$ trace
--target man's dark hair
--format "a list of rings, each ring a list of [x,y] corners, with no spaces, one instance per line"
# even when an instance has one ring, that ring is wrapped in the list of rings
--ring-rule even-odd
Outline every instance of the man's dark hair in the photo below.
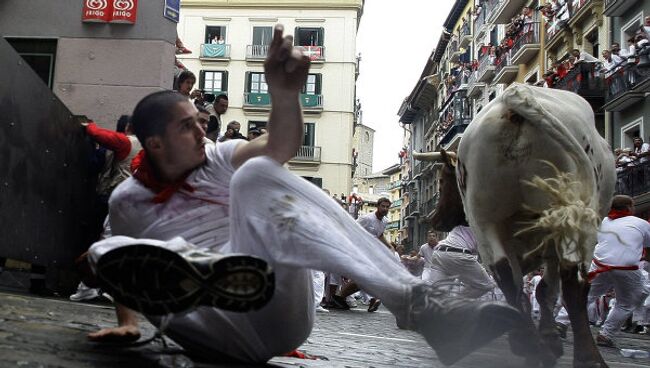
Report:
[[[178,90],[180,86],[185,80],[190,79],[190,78],[195,80],[196,82],[196,76],[192,72],[188,70],[184,70],[178,75],[177,82],[177,87],[176,89]]]
[[[388,198],[384,197],[382,197],[377,200],[377,207],[379,207],[382,203],[387,202],[390,204],[391,202]]]
[[[632,197],[625,195],[615,195],[612,200],[611,210],[626,210],[635,203],[632,198]]]
[[[232,129],[234,130],[235,125],[240,125],[240,126],[242,125],[238,122],[234,120],[230,122],[227,125],[227,129]]]
[[[228,96],[225,94],[220,94],[216,96],[214,104],[215,103],[219,103],[219,101],[223,99],[227,101],[228,101]]]
[[[202,106],[196,106],[198,111],[198,112],[203,113],[207,113],[209,114],[208,110]]]
[[[174,110],[177,104],[183,102],[188,102],[188,99],[183,95],[173,91],[159,91],[151,94],[145,97],[136,105],[131,118],[131,128],[144,148],[147,137],[164,135],[167,126],[172,120],[174,116]]]
[[[130,119],[130,115],[121,115],[118,120],[117,123],[116,128],[116,132],[124,133],[126,132],[126,128],[129,123]]]

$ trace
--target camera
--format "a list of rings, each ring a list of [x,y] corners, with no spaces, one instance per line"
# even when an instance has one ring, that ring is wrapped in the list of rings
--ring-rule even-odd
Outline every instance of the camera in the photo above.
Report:
[[[203,93],[203,101],[207,103],[212,103],[215,101],[216,97],[214,94],[208,93]]]

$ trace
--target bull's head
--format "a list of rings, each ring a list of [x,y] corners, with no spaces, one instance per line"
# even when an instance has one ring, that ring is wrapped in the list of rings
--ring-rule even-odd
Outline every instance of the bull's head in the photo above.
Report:
[[[459,189],[457,184],[455,168],[457,164],[457,157],[455,152],[448,152],[441,150],[440,152],[418,153],[413,151],[413,158],[422,161],[427,161],[440,162],[444,163],[441,173],[440,180],[441,180],[439,197],[431,220],[433,228],[438,231],[448,232],[458,225],[468,226]]]

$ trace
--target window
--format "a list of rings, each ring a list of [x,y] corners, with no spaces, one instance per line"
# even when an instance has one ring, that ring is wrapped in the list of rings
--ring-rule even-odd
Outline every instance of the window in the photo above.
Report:
[[[621,49],[627,49],[627,42],[630,38],[634,37],[636,33],[639,29],[642,24],[643,26],[643,13],[639,13],[639,14],[635,16],[627,23],[621,27],[621,36],[620,43]]]
[[[206,26],[205,37],[204,42],[205,44],[216,43],[225,43],[226,37],[226,26]]]
[[[310,182],[320,188],[322,188],[322,178],[313,177],[309,177],[303,176],[302,178]]]
[[[24,60],[47,85],[50,89],[52,88],[55,64],[57,45],[57,40],[43,39],[15,38],[6,38],[10,44]]]
[[[364,134],[364,139],[365,143],[369,143],[370,141],[370,133],[366,131]]]
[[[248,127],[249,131],[253,129],[257,129],[257,130],[268,127],[267,126],[267,122],[265,121],[249,121],[248,123]]]
[[[306,82],[304,88],[303,86],[302,92],[303,94],[314,95],[320,95],[321,93],[321,75],[319,74],[309,74]]]
[[[375,187],[371,186],[369,188],[369,194],[373,195],[374,193],[374,188]]]
[[[626,125],[621,128],[621,137],[620,148],[629,148],[633,147],[633,138],[638,137],[644,138],[643,125],[643,117],[642,117]]]
[[[297,27],[295,30],[295,35],[294,37],[296,46],[323,46],[324,30],[323,28],[303,28]]]
[[[268,45],[271,43],[273,30],[272,27],[265,26],[263,27],[253,27],[253,45]]]
[[[209,93],[217,94],[219,92],[226,92],[228,89],[228,71],[206,71],[204,70],[200,72],[199,81],[199,88]]]
[[[268,86],[266,82],[264,73],[250,72],[248,75],[247,90],[251,93],[264,93],[264,94],[268,93]]]
[[[315,144],[315,123],[304,123],[304,136],[302,144],[304,146],[309,146],[313,147]]]

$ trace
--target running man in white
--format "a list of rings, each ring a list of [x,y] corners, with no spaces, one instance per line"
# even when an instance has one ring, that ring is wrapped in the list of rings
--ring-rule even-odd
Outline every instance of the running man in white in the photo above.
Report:
[[[435,248],[438,244],[438,239],[436,234],[434,230],[429,230],[427,233],[427,242],[420,247],[419,254],[423,258],[425,262],[422,274],[422,280],[429,282],[433,282],[433,266],[432,261]]]
[[[445,364],[451,364],[512,328],[520,317],[516,310],[502,303],[451,300],[440,296],[439,290],[412,276],[376,237],[363,230],[344,210],[317,187],[292,174],[281,165],[295,156],[303,137],[303,121],[299,98],[309,70],[309,59],[294,48],[292,36],[282,37],[283,28],[277,25],[264,67],[272,103],[268,134],[250,142],[236,140],[205,147],[195,107],[181,95],[171,92],[158,92],[144,98],[134,109],[132,125],[145,151],[141,167],[113,192],[110,202],[110,218],[115,237],[93,244],[89,257],[99,280],[111,288],[116,300],[137,309],[190,353],[214,361],[225,358],[250,363],[260,363],[297,348],[306,340],[312,329],[315,312],[310,268],[335,273],[354,279],[365,290],[378,297],[396,317],[398,326],[420,332]],[[120,322],[138,330],[133,312],[120,306]],[[103,336],[114,336],[120,332],[107,330]]]
[[[431,257],[431,269],[426,280],[434,285],[442,280],[455,278],[462,282],[464,286],[459,294],[467,298],[477,298],[490,291],[496,286],[482,265],[478,262],[477,249],[477,243],[471,228],[460,225],[453,228],[445,239],[439,241]]]

